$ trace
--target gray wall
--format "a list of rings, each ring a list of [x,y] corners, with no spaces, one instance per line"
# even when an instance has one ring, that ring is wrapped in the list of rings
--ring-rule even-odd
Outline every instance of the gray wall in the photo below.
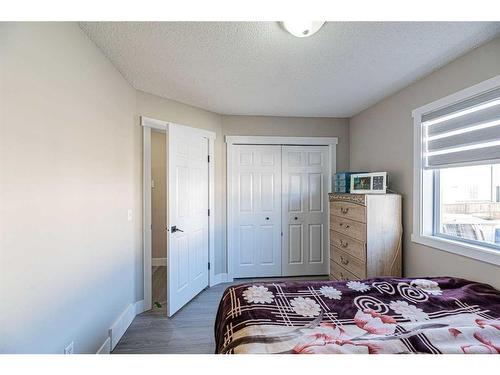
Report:
[[[107,336],[107,330],[130,303],[135,301],[136,269],[141,265],[141,158],[141,130],[135,117],[135,91],[75,23],[0,23],[0,297],[0,353],[63,353],[64,347],[73,340],[76,353],[95,353]],[[133,209],[134,221],[127,221],[127,209]]]
[[[350,166],[352,170],[389,171],[392,189],[403,194],[404,204],[404,246],[403,251],[405,276],[428,276],[451,275],[486,282],[500,288],[499,267],[411,242],[410,237],[412,231],[413,147],[413,124],[411,114],[413,109],[500,74],[500,37],[472,51],[426,77],[364,111],[350,119]]]
[[[279,136],[293,136],[316,137],[320,136],[329,137],[339,137],[339,142],[337,148],[337,170],[341,171],[349,169],[349,140],[348,119],[338,118],[332,118],[290,117],[254,116],[230,116],[222,115],[222,130],[224,135]]]
[[[215,267],[214,269],[216,274],[225,272],[224,254],[225,250],[225,226],[223,209],[225,177],[222,164],[224,148],[221,121],[221,116],[212,112],[171,100],[163,98],[140,91],[137,91],[137,102],[136,113],[141,116],[149,117],[160,120],[167,121],[212,131],[216,133],[215,150],[214,160],[215,164],[215,245]],[[141,297],[143,293],[142,286],[142,278],[137,283],[137,292]],[[137,271],[142,274],[142,269]]]
[[[62,353],[65,345],[74,340],[77,353],[93,353],[104,342],[109,327],[128,305],[143,298],[142,251],[142,132],[138,119],[142,115],[215,131],[217,135],[215,158],[216,166],[216,272],[226,272],[225,229],[225,192],[226,184],[224,135],[339,136],[337,156],[339,170],[350,169],[389,170],[395,188],[405,196],[405,269],[409,276],[449,274],[490,282],[498,286],[498,267],[413,244],[408,240],[411,229],[411,182],[412,160],[411,109],[500,73],[500,43],[498,39],[472,52],[388,99],[354,117],[349,130],[347,119],[225,116],[134,90],[75,23],[2,23],[0,27],[0,223],[0,352]],[[127,209],[134,211],[133,222],[127,221]]]
[[[347,170],[349,166],[348,119],[319,118],[270,117],[264,116],[223,116],[202,109],[139,91],[137,91],[137,114],[162,120],[174,122],[198,128],[214,131],[216,135],[215,149],[215,220],[216,224],[215,249],[215,274],[227,272],[226,223],[226,147],[224,140],[225,135],[257,135],[280,136],[318,136],[339,137],[339,144],[337,150],[337,164],[338,170]],[[137,295],[142,296],[142,278],[137,285]],[[138,273],[143,273],[139,268]]]

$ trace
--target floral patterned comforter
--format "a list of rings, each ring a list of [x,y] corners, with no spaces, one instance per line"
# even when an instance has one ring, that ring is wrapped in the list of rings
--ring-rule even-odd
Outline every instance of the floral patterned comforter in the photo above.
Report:
[[[500,292],[488,285],[457,278],[441,277],[428,279],[380,278],[345,282],[325,281],[256,283],[237,285],[227,288],[220,303],[215,324],[216,353],[445,353],[500,353]]]

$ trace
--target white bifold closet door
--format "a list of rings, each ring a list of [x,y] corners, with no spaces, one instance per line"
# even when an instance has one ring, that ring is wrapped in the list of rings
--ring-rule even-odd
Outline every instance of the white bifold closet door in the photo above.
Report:
[[[262,277],[281,276],[282,261],[281,256],[281,146],[257,145],[236,145],[233,149],[233,159],[232,184],[233,188],[232,201],[234,222],[229,224],[233,229],[233,234],[235,262],[235,277]]]
[[[317,275],[328,274],[329,270],[328,241],[328,215],[329,157],[328,146],[283,146],[282,151],[282,229],[283,233],[282,246],[282,276]]]
[[[234,262],[234,278],[254,277],[317,275],[328,274],[328,189],[329,151],[327,146],[238,145],[234,145],[232,159],[232,192],[231,197],[233,222],[228,224],[232,231]]]

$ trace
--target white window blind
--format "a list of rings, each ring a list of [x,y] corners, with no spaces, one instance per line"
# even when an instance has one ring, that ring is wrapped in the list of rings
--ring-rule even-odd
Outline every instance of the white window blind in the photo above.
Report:
[[[493,89],[475,96],[422,115],[421,120],[424,150],[424,168],[431,169],[487,163],[500,163],[500,87]]]

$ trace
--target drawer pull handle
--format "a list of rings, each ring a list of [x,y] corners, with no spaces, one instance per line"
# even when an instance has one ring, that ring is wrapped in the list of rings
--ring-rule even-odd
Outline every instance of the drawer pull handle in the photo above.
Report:
[[[342,227],[343,226],[345,226],[346,229],[350,228],[350,225],[348,224],[340,223],[338,224]]]
[[[340,258],[341,262],[343,265],[347,265],[349,264],[349,260],[347,259],[345,259],[341,256]]]
[[[348,242],[344,242],[341,238],[340,240],[340,244],[342,248],[347,248],[348,246]]]
[[[349,208],[345,208],[341,207],[341,213],[343,214],[347,214],[349,210]]]

